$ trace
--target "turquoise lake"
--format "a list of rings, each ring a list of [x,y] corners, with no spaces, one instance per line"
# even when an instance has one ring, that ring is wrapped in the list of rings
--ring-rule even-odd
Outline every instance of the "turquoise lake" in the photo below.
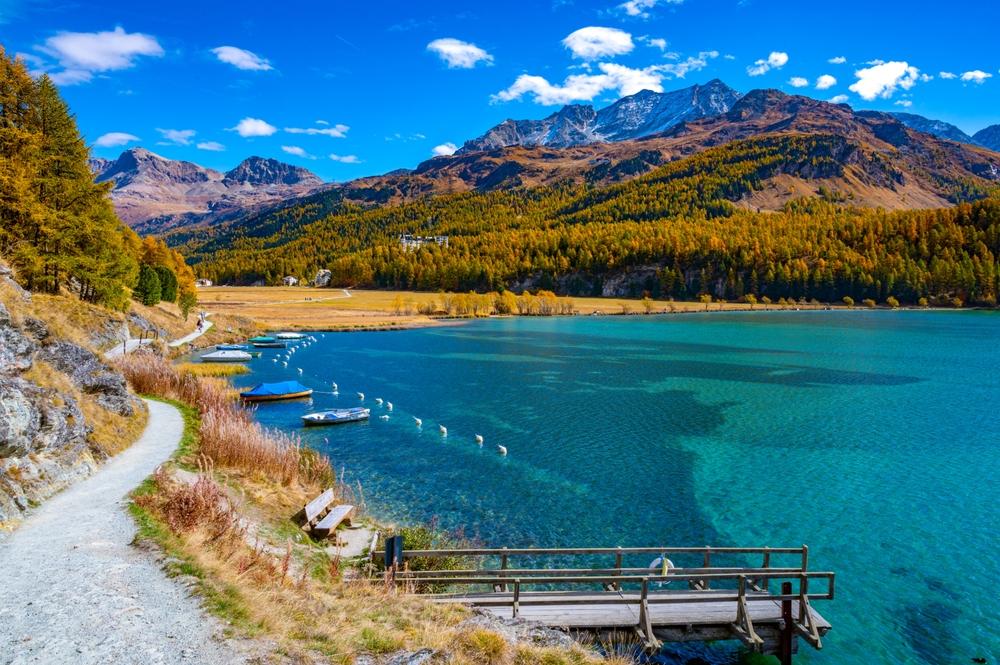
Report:
[[[317,342],[292,354],[288,369],[270,360],[280,352],[268,349],[237,385],[295,378],[321,392],[337,381],[340,395],[317,393],[312,401],[262,405],[256,415],[263,424],[296,433],[308,444],[328,454],[351,482],[361,482],[370,513],[389,521],[435,521],[492,545],[551,546],[811,546],[810,568],[837,572],[837,599],[816,604],[833,626],[820,653],[803,645],[796,662],[823,664],[962,664],[980,656],[995,664],[1000,655],[996,621],[1000,615],[1000,481],[1000,314],[983,312],[859,311],[712,313],[651,317],[494,318],[457,326],[396,332],[317,334]],[[359,405],[358,390],[374,412],[369,423],[303,430],[298,417],[311,409]],[[709,663],[739,662],[739,646],[721,643],[668,651],[663,661],[685,663],[694,653]],[[390,420],[380,420],[376,396],[394,402]],[[496,453],[496,443],[509,448],[506,458]]]

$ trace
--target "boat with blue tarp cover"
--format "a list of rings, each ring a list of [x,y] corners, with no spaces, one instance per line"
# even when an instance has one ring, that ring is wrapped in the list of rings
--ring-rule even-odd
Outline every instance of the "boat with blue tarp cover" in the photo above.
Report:
[[[362,407],[354,407],[345,409],[335,409],[307,414],[301,417],[304,425],[308,426],[342,424],[340,423],[356,422],[369,419],[370,413],[370,409]]]
[[[246,391],[240,393],[240,397],[245,401],[254,402],[283,400],[307,397],[312,394],[313,390],[295,381],[286,381],[277,383],[261,383]]]

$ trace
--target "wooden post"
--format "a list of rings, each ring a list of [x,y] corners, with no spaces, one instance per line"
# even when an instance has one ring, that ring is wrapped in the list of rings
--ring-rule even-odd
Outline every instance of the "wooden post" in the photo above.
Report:
[[[515,578],[514,583],[513,599],[512,612],[512,617],[517,619],[519,612],[520,586],[520,578]]]
[[[792,642],[794,630],[793,626],[792,607],[792,601],[786,598],[781,601],[782,625],[779,640],[779,650],[778,655],[781,665],[792,665]],[[791,582],[783,582],[781,586],[781,594],[785,596],[792,594],[792,586]]]
[[[703,567],[707,569],[711,567],[711,548],[707,545],[705,549],[703,561]],[[701,580],[701,589],[708,590],[710,585],[708,580]]]
[[[505,545],[503,548],[504,552],[501,556],[501,570],[506,570],[508,567],[508,556],[506,553],[507,548]],[[508,586],[504,583],[500,589],[505,592],[508,590]],[[502,573],[501,576],[505,576]]]
[[[770,568],[770,563],[771,553],[769,547],[765,547],[765,550],[763,556],[763,568],[767,569]],[[769,592],[769,588],[770,578],[764,577],[762,587],[765,592]]]
[[[620,545],[617,548],[618,551],[615,554],[615,563],[616,575],[621,575],[621,571],[623,562],[623,557]],[[613,585],[613,589],[617,591],[621,590],[621,583],[616,581]]]

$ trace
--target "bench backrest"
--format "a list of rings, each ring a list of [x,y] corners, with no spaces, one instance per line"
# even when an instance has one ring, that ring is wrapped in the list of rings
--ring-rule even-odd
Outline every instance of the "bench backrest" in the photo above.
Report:
[[[308,503],[304,508],[305,521],[310,524],[334,501],[334,490],[331,488],[325,491],[320,495]]]

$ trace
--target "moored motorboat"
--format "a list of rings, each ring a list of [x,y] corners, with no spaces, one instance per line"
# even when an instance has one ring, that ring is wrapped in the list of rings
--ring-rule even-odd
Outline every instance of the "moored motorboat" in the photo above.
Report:
[[[286,343],[278,340],[274,337],[268,336],[258,336],[248,340],[250,344],[257,348],[286,348]]]
[[[301,417],[304,425],[308,426],[342,424],[340,423],[356,422],[369,419],[370,413],[370,409],[362,407],[355,407],[344,409],[335,409],[307,414]]]
[[[252,402],[275,401],[302,398],[310,396],[313,390],[295,381],[287,381],[276,383],[261,383],[246,391],[240,393],[240,397],[245,401]]]
[[[200,359],[202,362],[221,363],[234,363],[247,362],[252,358],[251,354],[240,350],[221,350],[203,355]]]
[[[215,349],[222,351],[246,351],[248,348],[248,346],[243,344],[218,344]]]
[[[304,334],[293,332],[283,332],[275,334],[275,337],[280,340],[297,340],[302,339],[306,336]]]

